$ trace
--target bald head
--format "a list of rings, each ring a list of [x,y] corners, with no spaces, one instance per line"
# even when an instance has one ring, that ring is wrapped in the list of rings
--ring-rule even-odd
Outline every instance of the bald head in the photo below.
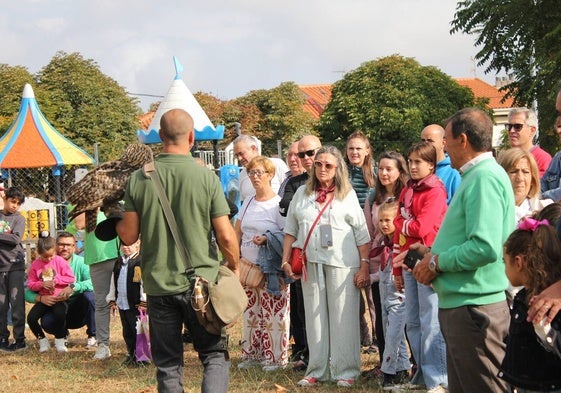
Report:
[[[160,120],[160,137],[165,145],[181,145],[187,143],[191,146],[194,141],[194,122],[191,116],[185,111],[181,109],[171,109],[163,114]]]
[[[315,156],[315,152],[322,146],[320,139],[314,135],[306,135],[299,140],[298,146],[298,150],[299,158],[303,167],[306,171],[310,172],[313,166]],[[306,152],[313,152],[311,156],[307,155]]]
[[[432,124],[425,127],[421,132],[421,140],[426,142],[430,142],[435,148],[437,153],[437,162],[438,162],[445,158],[444,148],[446,144],[446,139],[444,138],[445,132],[443,127],[437,124]]]

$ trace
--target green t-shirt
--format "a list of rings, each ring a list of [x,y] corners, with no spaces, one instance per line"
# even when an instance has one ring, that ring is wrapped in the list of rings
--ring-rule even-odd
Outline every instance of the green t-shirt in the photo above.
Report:
[[[100,240],[96,237],[94,232],[86,232],[84,248],[84,261],[87,266],[112,259],[116,259],[119,255],[119,240],[118,238],[108,241],[104,241]],[[97,216],[97,222],[98,224],[106,219],[105,215],[100,211]]]
[[[156,167],[177,222],[180,234],[183,238],[193,266],[197,274],[214,281],[218,273],[219,264],[212,240],[212,226],[211,219],[229,215],[229,208],[218,178],[212,171],[198,165],[191,156],[175,154],[160,154],[156,160]],[[133,211],[138,213],[140,218],[141,250],[142,260],[141,264],[144,289],[148,295],[159,296],[181,293],[190,287],[185,271],[185,264],[177,250],[151,180],[145,176],[142,169],[132,173],[125,194],[125,211]]]

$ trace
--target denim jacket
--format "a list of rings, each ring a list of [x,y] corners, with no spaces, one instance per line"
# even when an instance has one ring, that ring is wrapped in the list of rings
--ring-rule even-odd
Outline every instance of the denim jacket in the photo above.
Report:
[[[542,198],[548,198],[557,201],[561,200],[561,151],[556,153],[551,162],[548,168],[541,179],[541,184]]]

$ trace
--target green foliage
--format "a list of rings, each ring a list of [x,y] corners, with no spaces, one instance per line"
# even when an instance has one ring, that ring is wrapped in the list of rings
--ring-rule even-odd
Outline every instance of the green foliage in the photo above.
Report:
[[[102,73],[97,64],[92,59],[85,59],[78,53],[67,54],[59,51],[51,60],[38,74],[38,82],[44,91],[48,91],[48,95],[41,104],[46,116],[59,131],[90,153],[93,153],[93,143],[99,143],[100,159],[101,163],[119,157],[127,145],[136,141],[135,131],[139,128],[137,117],[140,113],[137,103],[137,99],[128,97],[126,91],[115,81]]]
[[[419,140],[420,131],[427,125],[433,123],[440,123],[459,109],[474,105],[474,97],[469,89],[460,86],[452,79],[434,67],[424,67],[412,58],[405,58],[397,54],[377,60],[363,63],[360,67],[346,74],[343,79],[335,83],[330,101],[321,116],[318,128],[321,137],[326,144],[329,140],[338,145],[352,133],[359,130],[365,133],[369,138],[376,154],[386,150],[406,151],[411,144]]]
[[[8,129],[20,107],[22,91],[26,83],[31,84],[34,88],[35,82],[33,77],[24,66],[15,66],[13,67],[6,64],[0,64],[0,95],[1,99],[0,110],[0,134],[2,134]]]
[[[517,106],[531,106],[536,100],[541,132],[541,145],[551,151],[556,144],[556,138],[552,130],[555,117],[554,106],[557,82],[561,76],[561,11],[558,0],[507,0],[503,1],[487,0],[466,0],[458,2],[452,25],[451,33],[460,32],[477,35],[476,46],[481,47],[476,56],[479,65],[486,65],[486,72],[505,72],[514,76],[514,81],[504,88],[508,95],[513,97]]]
[[[284,82],[277,87],[267,90],[255,90],[236,100],[236,104],[245,107],[255,106],[261,114],[254,125],[253,129],[248,129],[247,125],[242,123],[244,133],[255,135],[263,141],[263,154],[269,155],[276,153],[276,141],[280,139],[285,147],[302,136],[314,132],[315,121],[309,113],[304,111],[303,106],[305,99],[301,91],[294,82]]]

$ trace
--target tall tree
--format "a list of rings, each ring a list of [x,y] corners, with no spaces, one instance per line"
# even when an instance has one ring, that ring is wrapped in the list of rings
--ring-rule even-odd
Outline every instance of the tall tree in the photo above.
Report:
[[[8,128],[18,112],[22,97],[22,92],[26,83],[31,84],[35,89],[35,82],[34,78],[25,67],[19,66],[15,66],[13,67],[6,64],[0,64],[0,95],[1,99],[0,110],[0,135],[2,135]]]
[[[451,33],[460,32],[477,35],[476,46],[481,47],[476,56],[479,65],[484,65],[486,73],[503,71],[514,76],[514,81],[503,88],[506,94],[514,98],[516,105],[523,106],[532,106],[536,100],[543,146],[550,149],[556,141],[551,130],[555,116],[554,107],[556,84],[561,78],[561,8],[558,0],[466,0],[458,2],[452,25]]]
[[[78,53],[68,54],[64,52],[58,52],[44,68],[37,75],[40,86],[49,93],[49,102],[48,106],[52,113],[50,120],[64,135],[69,137],[77,144],[92,154],[94,143],[99,143],[100,158],[101,162],[117,158],[123,152],[126,145],[136,141],[135,131],[139,128],[137,117],[140,113],[137,103],[137,99],[129,97],[124,89],[115,81],[102,73],[98,65],[92,59],[85,59]]]
[[[309,134],[314,132],[315,121],[311,115],[303,110],[305,99],[303,94],[294,82],[285,82],[272,89],[251,91],[244,96],[235,100],[236,104],[245,107],[255,106],[262,114],[252,129],[248,129],[247,124],[242,124],[244,133],[252,134],[261,139],[264,154],[277,154],[276,141],[280,139],[285,147],[305,134]]]
[[[410,145],[419,139],[419,134],[423,127],[431,123],[440,123],[458,109],[475,104],[473,93],[467,88],[461,87],[451,78],[433,66],[421,66],[415,59],[393,55],[378,60],[366,62],[356,69],[348,73],[333,86],[331,99],[320,118],[319,131],[324,143],[342,144],[351,133],[359,130],[365,133],[373,143],[373,147],[376,153],[389,149],[406,152]]]

